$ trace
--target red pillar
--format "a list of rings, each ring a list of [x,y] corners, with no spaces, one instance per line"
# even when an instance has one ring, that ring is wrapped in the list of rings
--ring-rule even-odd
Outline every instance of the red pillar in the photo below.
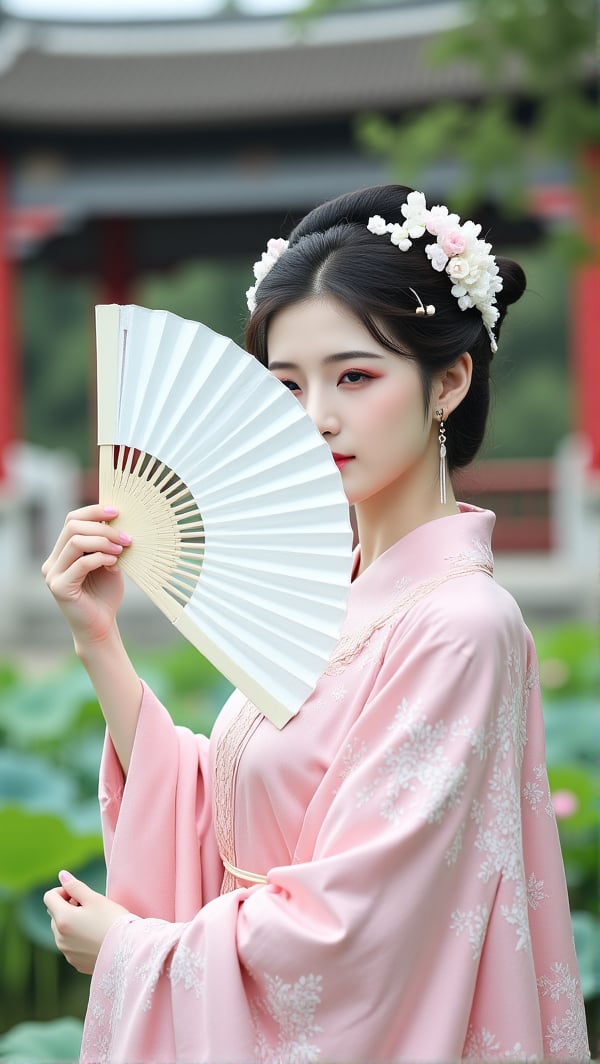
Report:
[[[588,249],[588,257],[576,271],[573,298],[573,326],[572,330],[573,362],[575,373],[575,391],[576,425],[578,431],[590,446],[590,465],[593,472],[600,473],[600,144],[585,152],[584,183],[581,199],[580,214],[581,232]]]
[[[132,242],[132,224],[130,220],[122,217],[113,217],[99,221],[101,240],[101,298],[103,303],[115,303],[123,305],[130,302],[132,284],[134,280],[134,260]]]
[[[14,269],[9,242],[9,209],[7,162],[0,156],[0,484],[6,479],[6,448],[16,439],[20,426],[20,401],[17,362],[15,316],[16,312],[15,302],[16,299]]]

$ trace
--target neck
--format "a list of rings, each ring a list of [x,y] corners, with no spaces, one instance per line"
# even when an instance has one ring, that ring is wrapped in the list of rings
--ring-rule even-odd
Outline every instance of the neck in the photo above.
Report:
[[[459,512],[451,483],[447,479],[447,499],[445,504],[440,503],[438,479],[431,480],[422,476],[412,476],[401,482],[397,482],[388,489],[355,505],[355,510],[360,550],[360,563],[357,576],[382,554],[402,538],[420,526],[443,517],[454,515]]]

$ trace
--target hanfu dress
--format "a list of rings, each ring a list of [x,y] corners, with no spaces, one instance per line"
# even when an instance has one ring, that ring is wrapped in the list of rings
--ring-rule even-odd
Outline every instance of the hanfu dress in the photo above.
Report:
[[[221,711],[210,740],[174,726],[167,712],[146,688],[126,783],[109,740],[103,760],[100,791],[108,866],[108,895],[131,910],[107,933],[93,976],[82,1051],[83,1062],[180,1062],[184,1064],[283,1064],[510,1059],[585,1060],[589,1055],[563,868],[545,767],[543,720],[534,646],[513,598],[494,581],[490,544],[494,514],[461,504],[460,513],[425,524],[398,541],[354,580],[341,639],[319,684],[296,716],[280,731],[238,692]]]

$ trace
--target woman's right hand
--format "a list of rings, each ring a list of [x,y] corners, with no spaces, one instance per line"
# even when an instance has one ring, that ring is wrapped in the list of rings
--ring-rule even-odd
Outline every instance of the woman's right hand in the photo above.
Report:
[[[42,566],[47,585],[62,611],[72,631],[76,646],[83,646],[102,642],[114,628],[116,613],[123,596],[123,577],[115,562],[132,540],[127,534],[106,523],[118,515],[118,511],[104,508],[98,504],[81,508],[70,513],[51,553]]]

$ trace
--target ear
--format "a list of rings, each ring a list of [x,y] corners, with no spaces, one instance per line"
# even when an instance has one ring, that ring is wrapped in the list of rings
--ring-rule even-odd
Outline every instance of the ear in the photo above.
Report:
[[[460,404],[469,390],[472,374],[472,360],[469,353],[465,352],[450,367],[434,378],[432,389],[432,407],[444,407],[444,418],[448,417]]]

